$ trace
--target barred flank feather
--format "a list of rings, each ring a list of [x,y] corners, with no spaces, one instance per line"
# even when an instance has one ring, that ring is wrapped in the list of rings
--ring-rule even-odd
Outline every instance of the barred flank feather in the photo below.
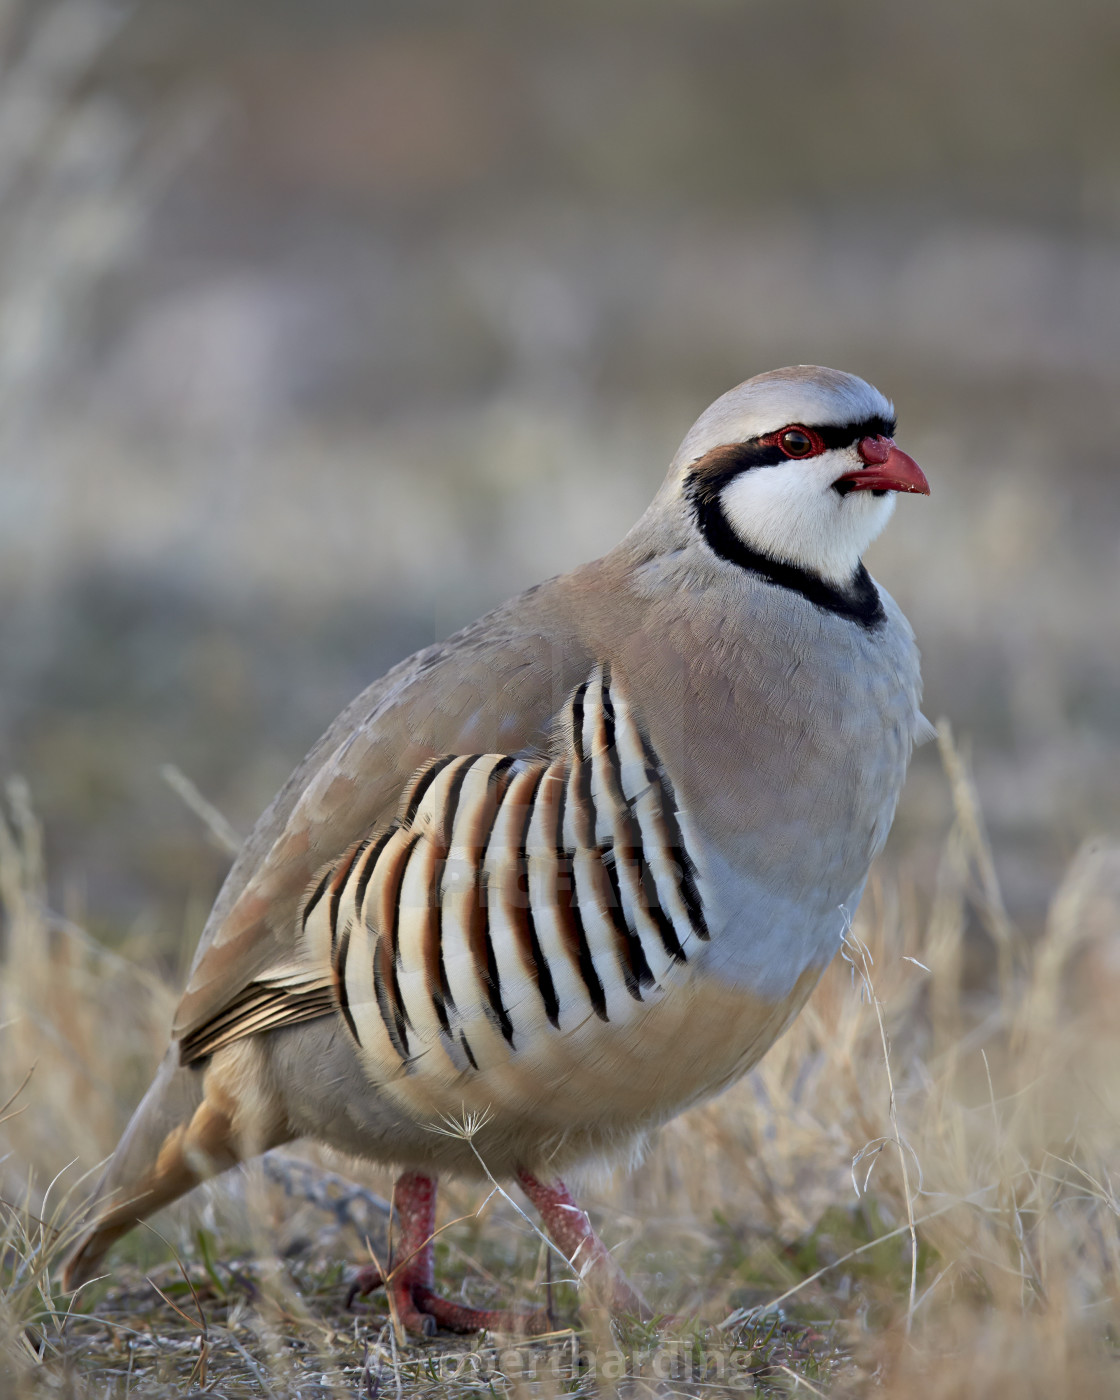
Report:
[[[288,987],[254,982],[239,1002],[182,1043],[185,1064],[253,1031],[337,1011],[365,1057],[385,1080],[415,1071],[418,1063],[469,1074],[546,1036],[574,1030],[591,1014],[603,1023],[626,1019],[631,1006],[661,992],[661,978],[708,934],[695,866],[685,843],[673,785],[606,665],[577,689],[561,718],[568,751],[550,763],[492,754],[438,756],[407,784],[395,823],[356,844],[318,878],[301,912],[307,958],[301,980]]]

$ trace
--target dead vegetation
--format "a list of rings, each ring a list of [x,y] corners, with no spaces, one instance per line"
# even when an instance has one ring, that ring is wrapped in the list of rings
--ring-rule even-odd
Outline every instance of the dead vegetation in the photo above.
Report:
[[[7,1392],[15,1396],[209,1393],[213,1395],[650,1394],[789,1393],[1086,1397],[1115,1393],[1120,1215],[1111,1172],[1120,1155],[1114,1003],[1120,912],[1120,850],[1090,844],[1070,864],[1042,936],[1028,944],[1005,914],[967,768],[944,726],[940,740],[955,810],[932,902],[880,869],[839,958],[797,1023],[746,1082],[667,1127],[640,1166],[592,1189],[593,1208],[628,1271],[673,1321],[646,1326],[576,1316],[571,1285],[554,1283],[557,1335],[531,1344],[496,1337],[418,1344],[397,1335],[379,1297],[345,1311],[345,1268],[385,1248],[387,1178],[358,1165],[272,1158],[163,1216],[117,1251],[110,1276],[71,1299],[58,1295],[50,1276],[71,1232],[83,1174],[111,1147],[124,1111],[160,1052],[173,993],[156,975],[107,951],[45,906],[40,832],[22,784],[9,784],[0,847],[4,932],[0,1090],[4,1136],[0,1319]],[[547,1269],[540,1238],[502,1197],[449,1185],[438,1244],[441,1274],[472,1303],[539,1300]],[[965,985],[962,975],[968,919],[975,918],[994,947],[990,985]]]

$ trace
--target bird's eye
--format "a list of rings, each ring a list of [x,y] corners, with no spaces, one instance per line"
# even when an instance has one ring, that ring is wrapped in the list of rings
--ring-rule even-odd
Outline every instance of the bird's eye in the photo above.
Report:
[[[788,456],[794,458],[802,458],[811,455],[815,449],[814,441],[805,430],[797,428],[791,428],[784,431],[779,435],[778,442],[783,452]]]

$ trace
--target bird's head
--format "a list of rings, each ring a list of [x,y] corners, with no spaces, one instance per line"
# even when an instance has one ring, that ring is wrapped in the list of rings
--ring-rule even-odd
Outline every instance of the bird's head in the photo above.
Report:
[[[717,399],[690,429],[674,461],[667,487],[686,509],[707,546],[729,562],[775,576],[775,570],[804,576],[842,593],[853,586],[861,572],[861,554],[887,524],[899,492],[929,494],[929,484],[917,463],[894,444],[894,409],[878,390],[853,375],[813,365],[775,370],[750,379]]]

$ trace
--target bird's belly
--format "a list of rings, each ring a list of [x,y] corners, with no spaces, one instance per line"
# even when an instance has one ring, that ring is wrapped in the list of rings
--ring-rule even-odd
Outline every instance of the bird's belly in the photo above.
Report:
[[[513,1052],[496,1033],[491,1045],[479,1046],[480,1069],[451,1075],[420,1060],[378,1087],[413,1119],[438,1125],[468,1117],[486,1120],[495,1136],[537,1143],[542,1151],[552,1152],[558,1143],[597,1149],[621,1142],[725,1087],[751,1068],[795,1017],[820,977],[820,964],[806,968],[783,997],[767,998],[697,972],[684,972],[647,998],[640,1009],[621,1026],[590,1016],[567,1032],[554,1034]]]

